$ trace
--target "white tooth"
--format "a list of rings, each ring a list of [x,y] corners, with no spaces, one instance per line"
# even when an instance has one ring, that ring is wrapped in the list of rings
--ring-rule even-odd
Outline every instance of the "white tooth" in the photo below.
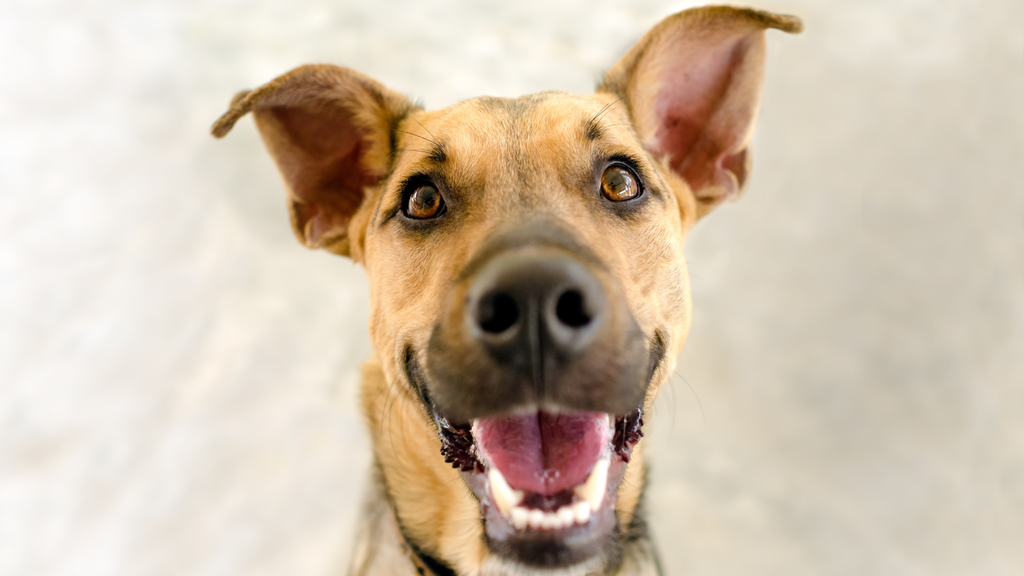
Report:
[[[585,501],[581,501],[572,505],[572,511],[576,524],[585,524],[589,521],[591,513],[591,508],[589,503]]]
[[[565,527],[560,517],[555,513],[550,513],[551,519],[552,517],[551,524],[551,529],[561,529]]]
[[[494,502],[502,515],[508,518],[513,508],[520,503],[523,497],[523,492],[512,489],[497,468],[492,467],[488,473],[488,477]]]
[[[567,527],[572,525],[574,521],[574,514],[572,508],[569,506],[562,506],[557,512],[557,516],[559,520],[562,527]]]
[[[576,494],[589,503],[591,509],[596,511],[602,502],[607,484],[607,475],[610,462],[610,458],[606,455],[599,460],[595,465],[590,475],[584,484],[575,489]]]
[[[544,513],[542,518],[540,527],[546,530],[555,528],[555,522],[557,522],[557,517],[552,514],[548,513]]]
[[[521,530],[527,527],[528,523],[529,513],[525,508],[517,506],[512,509],[511,513],[512,523],[517,530]]]
[[[540,529],[542,525],[543,521],[544,513],[539,510],[530,510],[528,513],[528,525],[532,528],[536,529]]]

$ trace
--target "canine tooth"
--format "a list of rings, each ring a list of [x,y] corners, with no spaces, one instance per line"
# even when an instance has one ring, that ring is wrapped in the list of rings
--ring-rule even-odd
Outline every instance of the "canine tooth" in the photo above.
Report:
[[[564,506],[559,508],[557,512],[557,516],[562,526],[565,527],[571,526],[574,522],[574,514],[572,508],[569,506]]]
[[[488,473],[488,477],[491,489],[492,497],[495,504],[504,517],[508,517],[515,506],[521,502],[523,497],[523,492],[511,488],[501,473],[497,469],[492,467]]]
[[[521,530],[527,527],[529,520],[529,512],[524,507],[517,506],[512,509],[511,513],[512,523],[517,530]]]
[[[575,489],[575,493],[589,503],[591,510],[597,510],[602,502],[607,484],[607,477],[610,460],[607,455],[599,460],[595,465],[590,475],[583,485],[579,486]]]
[[[542,525],[543,521],[544,513],[539,510],[529,510],[527,518],[529,527],[536,529],[540,529]]]
[[[589,521],[591,513],[591,508],[589,503],[585,501],[579,502],[572,505],[572,511],[576,524],[585,524]]]

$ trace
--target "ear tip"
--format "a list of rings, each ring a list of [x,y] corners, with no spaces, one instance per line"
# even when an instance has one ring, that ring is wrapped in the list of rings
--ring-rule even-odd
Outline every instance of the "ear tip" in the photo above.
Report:
[[[248,107],[240,107],[241,102],[252,92],[249,90],[242,90],[235,94],[232,98],[229,105],[229,110],[216,120],[211,127],[211,134],[218,139],[227,135],[231,130],[239,118],[248,111]]]
[[[219,139],[224,137],[230,132],[239,117],[233,113],[233,110],[226,113],[217,120],[211,127],[210,131],[212,136]]]
[[[773,28],[787,33],[796,34],[803,31],[803,20],[796,16],[787,14],[781,14],[750,8],[740,8],[739,10],[745,13],[747,17],[758,22],[767,28]]]
[[[773,28],[791,34],[797,34],[802,32],[804,27],[802,19],[796,16],[787,14],[780,14],[754,9],[746,9],[746,11],[751,18],[758,21],[768,28]]]
[[[775,15],[778,20],[778,26],[775,27],[784,32],[792,34],[798,34],[803,32],[804,28],[804,24],[802,19],[793,15],[783,15]]]

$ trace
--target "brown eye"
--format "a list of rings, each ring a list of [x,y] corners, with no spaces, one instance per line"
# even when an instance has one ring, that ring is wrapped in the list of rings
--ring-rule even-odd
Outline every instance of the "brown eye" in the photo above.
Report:
[[[605,170],[601,182],[603,195],[614,202],[621,202],[631,200],[640,195],[640,187],[636,176],[630,171],[624,167],[620,166],[611,166]]]
[[[416,188],[408,197],[405,204],[405,212],[408,217],[415,219],[428,219],[436,217],[442,213],[444,206],[443,200],[438,190],[433,185],[423,185]]]

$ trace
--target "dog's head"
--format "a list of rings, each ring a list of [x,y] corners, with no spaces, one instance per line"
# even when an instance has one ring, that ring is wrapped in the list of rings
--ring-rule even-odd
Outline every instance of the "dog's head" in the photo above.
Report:
[[[740,194],[751,164],[748,146],[762,86],[766,28],[799,31],[797,19],[746,9],[715,7],[680,12],[656,26],[610,71],[594,95],[543,93],[513,99],[478,97],[438,111],[426,111],[361,74],[331,65],[304,66],[238,98],[213,130],[220,137],[250,110],[285,181],[294,231],[303,244],[349,256],[365,265],[371,284],[370,332],[379,362],[370,367],[363,399],[378,448],[377,458],[404,534],[416,548],[467,573],[501,565],[602,570],[622,562],[626,543],[642,526],[635,513],[643,480],[639,442],[643,415],[671,371],[689,326],[690,300],[682,240],[692,225],[715,206]]]

